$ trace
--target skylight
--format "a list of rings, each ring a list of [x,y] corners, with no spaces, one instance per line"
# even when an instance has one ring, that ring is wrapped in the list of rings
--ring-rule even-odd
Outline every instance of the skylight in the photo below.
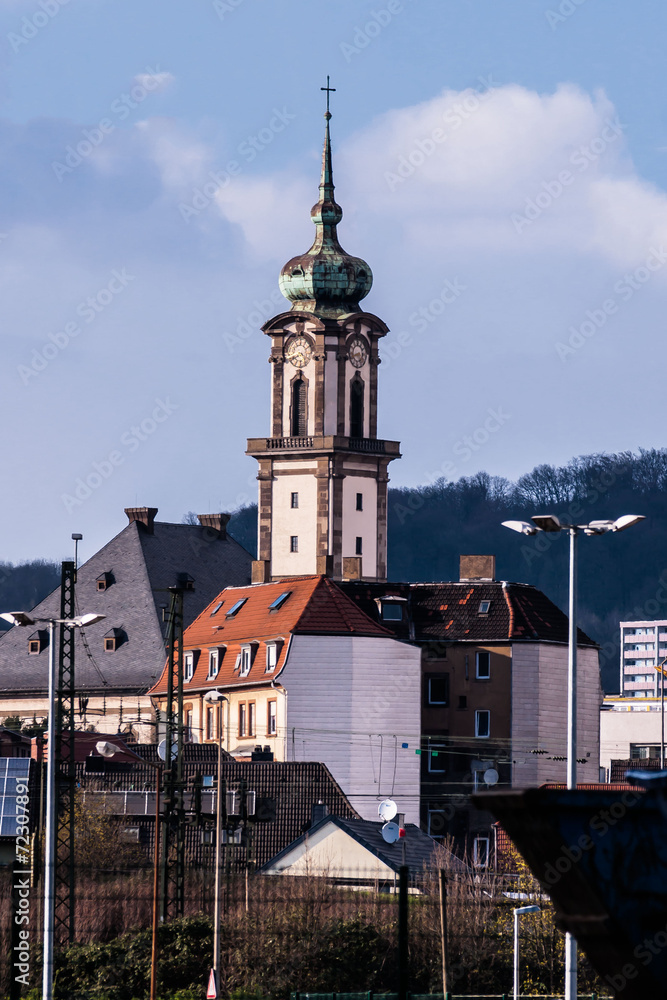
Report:
[[[269,611],[276,611],[280,609],[289,597],[291,594],[290,590],[286,592],[284,592],[269,605]]]
[[[247,597],[236,602],[226,613],[226,618],[231,618],[235,616],[246,602]]]
[[[479,607],[478,613],[481,615],[488,615],[490,609],[491,601],[481,601]]]
[[[216,605],[210,614],[211,617],[215,615],[220,609],[222,607],[223,601],[219,601]]]

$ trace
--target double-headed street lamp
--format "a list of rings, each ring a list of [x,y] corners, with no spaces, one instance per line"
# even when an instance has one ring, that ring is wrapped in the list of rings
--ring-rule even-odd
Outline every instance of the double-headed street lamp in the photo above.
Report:
[[[56,747],[56,689],[55,626],[59,624],[69,628],[90,626],[102,620],[107,616],[91,613],[77,616],[71,619],[43,618],[33,618],[25,612],[0,613],[1,618],[15,626],[25,627],[40,623],[48,624],[49,642],[47,765],[46,825],[44,880],[43,966],[43,1000],[52,1000],[55,908],[56,827],[57,809],[55,785]]]
[[[223,736],[222,717],[222,708],[223,702],[227,702],[229,708],[228,700],[218,689],[207,692],[204,696],[204,700],[217,706],[218,761],[217,766],[216,836],[215,871],[214,924],[213,970],[215,978],[216,996],[219,991],[220,942],[220,927],[221,863],[222,817],[223,813],[222,804],[222,740]]]
[[[645,519],[643,515],[624,515],[614,520],[593,520],[586,524],[569,524],[561,522],[555,514],[531,516],[532,523],[513,520],[502,522],[505,527],[530,536],[543,532],[552,533],[567,531],[570,537],[569,590],[568,667],[567,781],[567,789],[576,789],[577,756],[576,751],[577,725],[577,537],[580,532],[590,536],[622,531]],[[566,936],[565,975],[565,1000],[577,1000],[577,950],[576,939],[568,932]]]

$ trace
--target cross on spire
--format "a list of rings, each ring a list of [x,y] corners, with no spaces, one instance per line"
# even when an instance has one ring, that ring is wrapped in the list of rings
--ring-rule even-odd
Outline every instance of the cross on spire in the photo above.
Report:
[[[326,91],[327,96],[326,101],[327,101],[326,110],[326,116],[331,117],[329,108],[330,94],[332,92],[336,92],[336,88],[330,88],[330,77],[331,76],[327,75],[327,86],[320,88],[322,91]]]

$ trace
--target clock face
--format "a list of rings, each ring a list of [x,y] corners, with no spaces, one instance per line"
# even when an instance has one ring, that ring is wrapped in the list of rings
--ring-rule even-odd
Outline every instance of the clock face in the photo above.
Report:
[[[304,336],[299,336],[289,342],[286,352],[286,357],[291,364],[297,368],[302,368],[306,366],[310,360],[312,352],[310,343]]]
[[[349,359],[355,368],[362,368],[366,361],[368,354],[366,346],[363,340],[357,337],[351,341],[349,348]]]

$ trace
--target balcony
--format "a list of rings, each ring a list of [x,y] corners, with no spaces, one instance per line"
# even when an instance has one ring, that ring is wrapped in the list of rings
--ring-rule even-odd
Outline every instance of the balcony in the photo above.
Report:
[[[277,437],[247,439],[247,454],[254,456],[267,455],[277,452],[294,452],[327,453],[343,451],[373,455],[385,455],[391,459],[400,457],[400,442],[371,438],[352,438],[336,435],[317,436]]]

